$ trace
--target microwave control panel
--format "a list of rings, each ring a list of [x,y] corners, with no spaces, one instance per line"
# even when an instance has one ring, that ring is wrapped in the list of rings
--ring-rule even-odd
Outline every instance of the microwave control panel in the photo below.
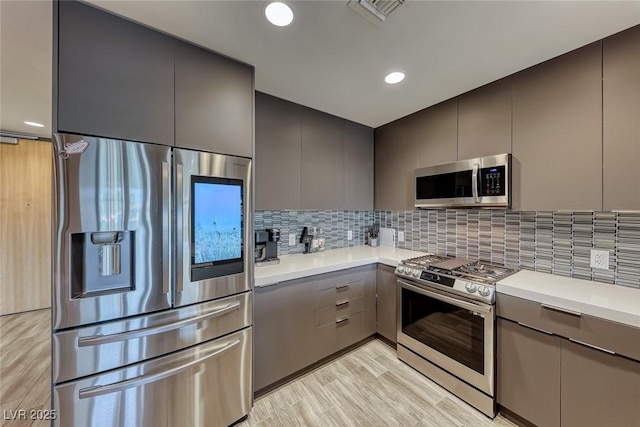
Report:
[[[497,166],[480,169],[480,196],[502,196],[506,194],[506,170],[505,166]]]

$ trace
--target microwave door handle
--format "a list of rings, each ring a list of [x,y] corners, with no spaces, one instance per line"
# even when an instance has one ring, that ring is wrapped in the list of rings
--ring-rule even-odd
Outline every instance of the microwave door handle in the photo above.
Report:
[[[473,165],[472,174],[472,194],[474,203],[479,203],[478,179],[479,166],[478,162]]]
[[[175,202],[176,206],[176,240],[175,244],[176,250],[176,292],[182,292],[184,287],[183,278],[184,252],[184,234],[185,228],[183,206],[183,165],[179,163],[176,163],[176,198]]]

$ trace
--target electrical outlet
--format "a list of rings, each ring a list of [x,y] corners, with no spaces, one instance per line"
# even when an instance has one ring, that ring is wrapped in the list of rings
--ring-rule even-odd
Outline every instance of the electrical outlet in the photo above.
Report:
[[[590,264],[591,268],[609,270],[609,251],[591,249],[590,254]]]
[[[289,246],[295,246],[296,244],[296,234],[294,233],[290,233],[289,236]]]
[[[404,242],[405,238],[405,234],[404,231],[398,231],[398,242]]]
[[[349,241],[353,240],[353,232],[352,230],[348,230],[347,236],[347,240],[349,240]]]

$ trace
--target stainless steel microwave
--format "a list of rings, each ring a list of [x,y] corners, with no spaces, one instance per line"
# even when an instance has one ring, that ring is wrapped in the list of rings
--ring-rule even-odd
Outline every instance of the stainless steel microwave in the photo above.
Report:
[[[511,177],[512,173],[511,160],[511,154],[506,153],[497,155],[478,158],[421,168],[415,170],[415,208],[455,208],[474,207],[511,208]]]

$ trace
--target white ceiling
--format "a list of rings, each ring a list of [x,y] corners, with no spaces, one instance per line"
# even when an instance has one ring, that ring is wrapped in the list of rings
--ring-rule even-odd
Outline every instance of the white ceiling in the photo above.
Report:
[[[294,24],[280,29],[271,25],[263,17],[264,1],[120,1],[90,0],[97,6],[256,66],[256,90],[376,127],[640,23],[640,1],[407,1],[392,13],[385,23],[376,26],[347,7],[347,1],[315,0],[289,1],[295,15]],[[0,129],[38,133],[37,129],[21,124],[25,120],[36,120],[48,125],[40,134],[48,135],[50,122],[51,64],[51,3],[47,1],[0,1],[1,32]],[[396,68],[407,73],[406,81],[394,86],[385,84],[382,77]]]

